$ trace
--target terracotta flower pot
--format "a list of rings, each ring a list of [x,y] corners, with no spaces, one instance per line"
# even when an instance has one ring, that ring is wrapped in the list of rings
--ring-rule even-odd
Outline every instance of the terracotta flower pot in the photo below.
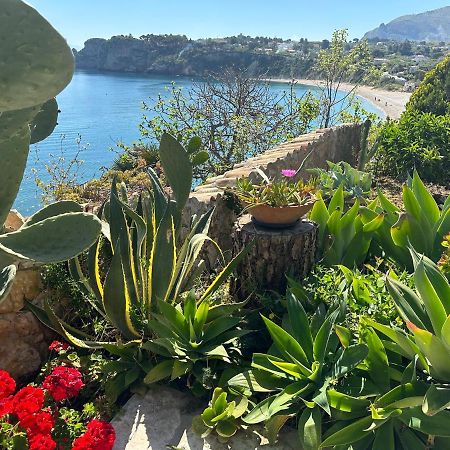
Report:
[[[252,217],[255,222],[259,225],[274,228],[283,228],[295,225],[297,221],[310,211],[314,204],[314,200],[302,205],[282,207],[274,207],[263,204],[248,207],[248,212]]]

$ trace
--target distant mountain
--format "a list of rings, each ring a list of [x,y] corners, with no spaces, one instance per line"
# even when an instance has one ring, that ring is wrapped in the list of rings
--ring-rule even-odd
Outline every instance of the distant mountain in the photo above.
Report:
[[[450,42],[450,6],[418,14],[402,16],[393,20],[387,24],[382,24],[377,28],[366,33],[364,38],[371,39],[384,39],[400,41],[408,40],[417,41],[441,42],[439,41]]]

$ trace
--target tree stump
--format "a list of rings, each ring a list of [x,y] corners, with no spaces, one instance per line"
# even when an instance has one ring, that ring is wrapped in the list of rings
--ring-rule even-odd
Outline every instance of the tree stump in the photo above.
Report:
[[[237,254],[246,246],[255,241],[249,252],[236,269],[236,278],[232,281],[230,289],[231,293],[240,299],[244,299],[256,291],[272,290],[284,294],[287,286],[286,274],[295,278],[304,278],[310,271],[314,264],[317,244],[318,226],[313,222],[306,220],[301,220],[291,228],[281,229],[273,229],[262,227],[253,223],[249,214],[238,218],[233,233],[233,256]]]

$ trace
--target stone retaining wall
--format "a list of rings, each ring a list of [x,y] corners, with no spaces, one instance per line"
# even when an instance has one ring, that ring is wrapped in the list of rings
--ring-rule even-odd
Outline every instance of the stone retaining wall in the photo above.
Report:
[[[306,178],[310,176],[306,170],[310,168],[327,168],[326,160],[334,162],[343,161],[355,164],[360,148],[360,125],[352,124],[345,124],[330,128],[320,129],[293,139],[235,166],[233,169],[219,176],[208,179],[205,183],[195,189],[191,195],[184,211],[184,226],[188,226],[190,217],[194,214],[202,214],[212,207],[216,208],[211,222],[210,237],[215,240],[226,254],[230,252],[232,245],[231,233],[236,219],[236,214],[224,195],[225,188],[233,186],[239,177],[247,176],[257,178],[256,168],[262,169],[269,178],[280,176],[281,169],[297,169],[308,154],[310,154],[299,176]],[[214,264],[217,258],[217,253],[213,245],[208,245],[203,256],[210,267]]]

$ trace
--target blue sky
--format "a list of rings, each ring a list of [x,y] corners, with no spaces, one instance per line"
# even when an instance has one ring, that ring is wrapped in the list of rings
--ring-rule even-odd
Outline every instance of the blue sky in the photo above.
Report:
[[[366,31],[401,15],[421,12],[449,5],[450,0],[373,0],[369,1],[353,0],[280,0],[274,1],[260,0],[26,0],[37,9],[65,36],[70,45],[81,48],[85,40],[91,37],[109,37],[116,34],[132,34],[136,36],[149,33],[160,34],[185,34],[191,38],[228,36],[241,33],[253,36],[262,35],[296,39],[303,37],[313,40],[320,40],[330,37],[333,30],[339,28],[348,28],[351,37],[361,37]]]

